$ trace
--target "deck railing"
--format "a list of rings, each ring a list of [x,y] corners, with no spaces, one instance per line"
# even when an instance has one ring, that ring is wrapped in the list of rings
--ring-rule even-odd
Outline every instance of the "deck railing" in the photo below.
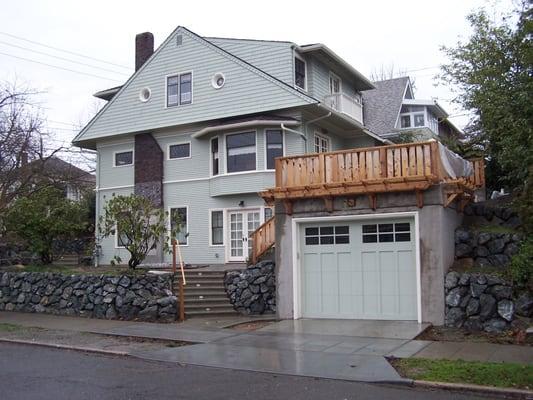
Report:
[[[363,124],[363,108],[362,104],[355,99],[345,94],[340,93],[325,96],[324,100],[324,104],[330,108],[345,114],[358,121]]]
[[[275,198],[282,199],[344,195],[380,193],[397,191],[424,190],[439,182],[456,182],[470,189],[484,187],[484,165],[482,159],[473,161],[474,171],[473,176],[458,176],[451,178],[446,172],[441,161],[438,142],[434,141],[392,145],[286,157],[276,158],[276,187],[261,193],[266,200]]]
[[[253,264],[257,263],[259,257],[260,257],[274,245],[275,241],[275,226],[274,222],[275,218],[271,217],[255,230],[250,236],[252,240],[252,262]]]
[[[437,161],[438,151],[436,142],[418,143],[394,145],[305,155],[280,158],[276,159],[276,188],[282,189],[287,188],[316,186],[332,184],[355,184],[370,181],[398,181],[422,179],[429,181],[438,180],[440,172],[440,167]]]

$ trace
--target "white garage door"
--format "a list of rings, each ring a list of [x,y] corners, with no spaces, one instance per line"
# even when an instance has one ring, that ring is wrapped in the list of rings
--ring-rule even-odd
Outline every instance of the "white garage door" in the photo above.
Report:
[[[300,225],[300,285],[303,317],[312,318],[328,318],[417,320],[417,292],[414,219],[398,219],[309,223]]]

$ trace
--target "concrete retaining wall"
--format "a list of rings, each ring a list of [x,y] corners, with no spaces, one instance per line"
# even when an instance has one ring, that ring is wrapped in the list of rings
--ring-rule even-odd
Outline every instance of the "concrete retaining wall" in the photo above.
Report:
[[[443,280],[454,259],[454,231],[462,223],[462,215],[452,208],[444,208],[442,188],[436,186],[424,192],[424,206],[418,209],[415,193],[390,193],[377,195],[377,210],[371,210],[367,196],[358,196],[354,206],[351,199],[340,197],[334,199],[333,212],[328,213],[322,199],[309,199],[293,202],[293,215],[287,215],[284,205],[280,202],[276,202],[276,281],[277,289],[276,302],[278,306],[277,317],[283,319],[294,319],[293,283],[293,248],[294,234],[292,230],[292,219],[302,217],[329,217],[333,216],[384,215],[388,213],[411,212],[418,212],[420,241],[422,321],[440,325],[444,323],[445,308]]]

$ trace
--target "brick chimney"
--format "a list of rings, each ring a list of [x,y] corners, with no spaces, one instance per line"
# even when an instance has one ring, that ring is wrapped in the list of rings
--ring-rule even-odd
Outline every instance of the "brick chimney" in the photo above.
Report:
[[[135,43],[135,71],[137,71],[148,59],[154,52],[154,37],[152,33],[148,32],[136,34]]]

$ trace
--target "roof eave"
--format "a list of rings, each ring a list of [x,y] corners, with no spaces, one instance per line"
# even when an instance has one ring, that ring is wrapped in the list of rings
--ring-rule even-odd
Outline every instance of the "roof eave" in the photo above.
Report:
[[[374,84],[367,78],[342,58],[330,49],[324,44],[311,44],[313,45],[297,46],[296,49],[301,53],[310,53],[315,52],[322,51],[330,56],[344,68],[348,70],[352,74],[360,81],[363,83],[363,90],[368,90],[376,88]]]

